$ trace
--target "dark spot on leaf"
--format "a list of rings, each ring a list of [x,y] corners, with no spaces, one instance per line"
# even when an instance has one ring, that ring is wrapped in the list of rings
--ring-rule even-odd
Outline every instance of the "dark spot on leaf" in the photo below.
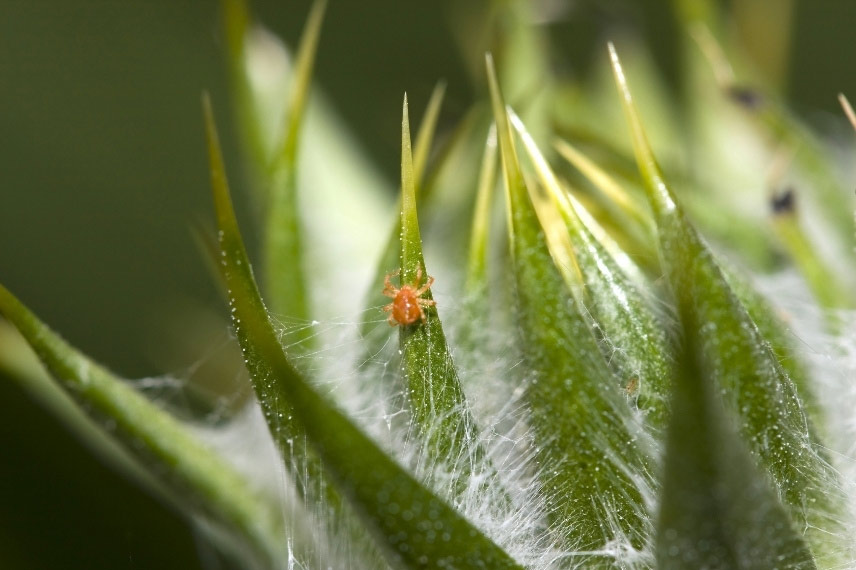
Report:
[[[773,194],[770,199],[770,206],[771,210],[774,215],[783,215],[793,213],[796,207],[795,200],[795,196],[793,188],[788,187]]]
[[[764,98],[758,91],[750,87],[736,85],[731,85],[726,91],[727,96],[734,102],[748,110],[757,110],[764,104]]]

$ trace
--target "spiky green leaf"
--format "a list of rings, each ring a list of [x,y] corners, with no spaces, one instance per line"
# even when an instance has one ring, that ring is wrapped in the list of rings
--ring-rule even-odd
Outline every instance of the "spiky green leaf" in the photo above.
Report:
[[[416,429],[430,442],[428,449],[433,457],[456,462],[466,458],[460,464],[471,465],[474,457],[484,456],[479,450],[475,424],[468,407],[446,340],[436,307],[427,305],[421,309],[426,318],[410,324],[400,323],[400,343],[411,411]],[[407,100],[405,95],[402,122],[401,180],[402,194],[400,264],[400,280],[402,285],[411,285],[415,291],[431,282],[425,264],[416,206],[416,187],[411,147]],[[433,297],[429,288],[419,297],[433,304]]]
[[[289,427],[304,434],[308,443],[321,460],[327,474],[376,538],[392,564],[405,568],[520,568],[510,556],[458,513],[404,470],[334,406],[319,395],[291,363],[283,351],[257,288],[233,211],[210,109],[206,103],[209,132],[209,147],[212,163],[212,182],[222,250],[223,273],[228,286],[233,322],[267,420],[273,436],[283,449],[287,444],[283,432]],[[280,416],[287,409],[291,417]]]
[[[552,261],[544,235],[531,205],[514,146],[510,126],[491,60],[488,55],[487,66],[493,107],[500,147],[507,200],[521,348],[530,370],[526,395],[536,439],[538,468],[547,501],[547,517],[573,558],[572,563],[611,564],[615,553],[604,550],[608,542],[615,541],[639,548],[645,542],[650,523],[644,508],[640,488],[648,483],[647,462],[627,403],[621,394],[622,384],[610,371],[601,354],[593,332]],[[639,479],[633,480],[629,472],[639,473]]]
[[[412,174],[417,200],[421,201],[422,196],[421,190],[430,151],[433,142],[442,102],[445,92],[445,84],[441,82],[435,86],[419,128],[413,154],[413,170]],[[396,220],[385,244],[371,283],[365,304],[367,308],[378,306],[389,301],[383,295],[385,276],[400,266],[401,248],[401,215]],[[372,321],[368,320],[361,325],[361,333],[366,339],[366,355],[379,351],[387,337],[387,329],[376,327]],[[400,198],[396,209],[401,212],[402,204]]]
[[[564,190],[544,157],[520,120],[512,114],[512,123],[519,134],[546,194],[546,199],[533,201],[544,231],[549,235],[551,226],[555,227],[559,239],[548,240],[553,258],[561,269],[572,290],[578,290],[578,301],[587,308],[601,334],[605,356],[624,382],[626,397],[644,413],[649,424],[659,429],[663,429],[667,417],[671,351],[662,322],[653,311],[650,299],[645,296],[635,281],[625,274],[607,250],[591,233],[580,218],[578,212],[582,207]],[[561,262],[566,257],[573,257],[573,271],[570,263]],[[570,250],[563,255],[561,249]]]
[[[638,165],[643,176],[658,230],[661,256],[667,279],[674,295],[688,295],[694,322],[699,324],[699,342],[704,359],[703,364],[716,383],[729,409],[739,417],[740,435],[748,445],[755,459],[767,472],[797,525],[807,527],[807,537],[818,562],[825,564],[851,560],[850,545],[841,521],[840,510],[844,504],[836,474],[825,457],[815,431],[806,415],[794,384],[782,367],[756,325],[725,279],[712,253],[687,218],[664,179],[646,137],[615,50],[610,44],[613,70],[631,132]]]
[[[310,302],[304,264],[303,230],[297,193],[297,156],[306,103],[309,95],[313,66],[325,8],[327,0],[316,0],[310,13],[297,55],[286,120],[279,148],[275,156],[267,183],[269,187],[265,209],[267,217],[263,242],[265,254],[265,283],[273,310],[289,318],[304,322],[308,320]],[[308,327],[299,327],[295,334],[295,340],[305,340],[311,338],[312,330]]]

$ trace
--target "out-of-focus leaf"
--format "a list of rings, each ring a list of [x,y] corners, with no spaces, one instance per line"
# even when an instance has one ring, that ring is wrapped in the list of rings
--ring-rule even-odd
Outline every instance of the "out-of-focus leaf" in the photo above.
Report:
[[[509,275],[508,249],[491,237],[497,237],[492,233],[502,225],[493,218],[501,205],[496,196],[498,156],[497,138],[495,124],[490,124],[482,151],[471,220],[469,227],[469,247],[464,285],[463,303],[456,312],[455,323],[455,335],[456,359],[462,370],[478,370],[479,375],[470,379],[471,383],[463,382],[466,389],[483,387],[492,375],[488,372],[509,354],[506,335],[498,335],[496,330],[511,330],[512,316],[510,311],[497,311],[497,307],[511,307],[511,282],[503,276]],[[513,377],[508,376],[506,387],[513,389]]]
[[[454,510],[405,471],[338,410],[315,391],[291,363],[283,351],[257,288],[233,211],[210,109],[206,102],[207,121],[212,168],[212,183],[222,251],[222,269],[228,287],[233,323],[270,430],[280,449],[287,450],[292,443],[290,434],[301,433],[320,458],[327,474],[376,538],[392,564],[404,568],[520,568],[510,556]]]
[[[487,67],[502,162],[507,201],[521,349],[531,372],[526,394],[535,436],[536,458],[545,495],[548,520],[573,558],[571,564],[609,564],[616,551],[605,551],[607,543],[627,543],[638,549],[650,535],[650,520],[645,510],[640,489],[649,483],[648,459],[641,448],[638,431],[619,381],[611,372],[601,355],[595,335],[553,263],[544,235],[531,205],[514,146],[508,118],[489,55]]]
[[[846,254],[851,251],[854,244],[851,215],[854,205],[852,194],[840,180],[830,149],[769,90],[742,82],[739,71],[751,67],[739,59],[739,50],[730,50],[728,58],[718,38],[724,37],[722,24],[714,17],[715,11],[707,10],[707,20],[689,24],[691,35],[712,68],[715,82],[709,89],[717,89],[723,102],[742,112],[736,115],[748,128],[749,132],[779,153],[785,152],[792,155],[792,163],[788,168],[788,177],[797,179],[799,186],[811,190],[800,195],[811,202],[828,219],[821,232],[835,244],[841,257],[836,264],[841,268],[846,267],[852,271],[853,267]],[[795,258],[798,269],[810,271],[804,275],[810,283],[815,277],[814,273],[818,268]],[[799,247],[790,242],[795,236],[782,236],[788,247]],[[835,292],[825,291],[818,292],[821,296],[821,302],[827,301],[825,295]],[[782,14],[788,10],[786,6],[774,8]]]
[[[413,170],[414,182],[418,188],[424,179],[429,156],[433,143],[442,103],[445,95],[446,85],[444,81],[440,81],[435,87],[431,95],[418,131],[416,141],[413,147]]]
[[[600,192],[603,197],[601,202],[622,229],[626,232],[628,244],[635,250],[640,251],[642,255],[653,256],[654,248],[654,230],[649,214],[635,196],[626,191],[612,176],[567,141],[559,139],[555,143],[556,150],[588,179]]]
[[[229,530],[245,543],[231,546],[243,548],[246,559],[261,568],[272,566],[285,555],[281,538],[284,534],[281,519],[274,508],[250,488],[249,483],[221,458],[202,444],[190,431],[169,415],[158,408],[126,383],[70,346],[44,324],[4,287],[0,286],[0,311],[22,334],[59,385],[98,425],[121,445],[166,492],[169,499],[190,516],[200,515]]]
[[[496,128],[492,125],[487,136],[480,171],[475,206],[471,231],[469,257],[465,289],[468,297],[478,297],[484,295],[488,286],[487,279],[487,258],[490,222],[490,213],[496,182],[497,150]]]
[[[260,129],[259,109],[257,107],[247,68],[247,44],[250,25],[250,17],[246,0],[222,0],[221,6],[227,51],[227,58],[234,97],[234,105],[244,144],[246,145],[249,157],[253,164],[260,169],[267,165],[269,156]]]
[[[209,227],[201,221],[197,221],[192,223],[190,228],[191,236],[197,247],[209,273],[214,283],[219,286],[221,293],[225,294],[225,288],[219,268],[219,245],[213,227]]]
[[[823,308],[831,310],[852,307],[853,303],[852,293],[840,284],[838,273],[826,264],[817,247],[813,244],[800,223],[800,209],[796,203],[797,197],[792,189],[787,189],[771,199],[773,223],[776,233],[789,255],[808,285],[817,301]],[[832,327],[836,329],[836,324],[831,322]]]
[[[321,90],[311,88],[299,134],[298,168],[298,206],[305,230],[303,256],[311,262],[310,285],[334,282],[359,283],[369,279],[372,269],[364,262],[387,232],[384,221],[391,205],[389,182],[377,169]],[[282,149],[290,94],[294,92],[297,79],[295,59],[289,49],[273,34],[251,19],[244,0],[223,0],[225,34],[229,48],[230,86],[242,145],[248,164],[244,181],[251,191],[253,209],[259,220],[264,221],[269,212],[271,165],[275,154]],[[360,305],[360,290],[347,286],[337,296],[311,308],[312,322],[340,317]],[[310,334],[308,322],[296,322],[303,336]],[[313,339],[324,334],[324,330],[313,326]],[[339,230],[331,233],[329,227]]]
[[[269,188],[265,210],[267,216],[263,240],[265,256],[265,283],[273,310],[290,319],[308,322],[310,302],[304,264],[303,228],[298,205],[297,186],[297,156],[306,104],[310,89],[312,72],[326,0],[316,0],[310,13],[297,54],[286,123],[266,184]],[[308,327],[299,327],[296,331],[294,340],[305,340],[311,337],[312,329]]]
[[[833,235],[843,247],[841,251],[851,251],[854,243],[854,238],[852,228],[854,203],[852,194],[836,177],[836,168],[830,157],[829,149],[825,147],[807,127],[801,123],[782,106],[771,102],[760,118],[767,134],[786,148],[798,149],[794,157],[794,162],[801,175],[805,177],[806,185],[811,188],[811,195],[815,203],[829,221],[827,225]]]
[[[856,113],[853,108],[848,99],[843,93],[839,93],[838,98],[840,104],[846,116],[852,127],[856,130]]]
[[[824,456],[815,431],[806,415],[795,387],[747,312],[729,286],[711,252],[686,217],[663,178],[647,140],[614,48],[610,45],[614,73],[632,135],[639,168],[643,176],[658,229],[660,248],[666,277],[675,295],[686,295],[692,302],[689,307],[698,326],[699,343],[705,368],[717,384],[729,409],[739,417],[740,435],[749,447],[755,459],[766,470],[797,526],[806,528],[806,536],[819,565],[833,565],[852,560],[851,541],[842,525],[840,511],[844,504],[836,474]]]
[[[454,5],[453,27],[473,82],[479,85],[484,81],[484,53],[490,51],[499,71],[498,76],[505,97],[525,119],[534,137],[540,142],[544,142],[552,133],[556,109],[554,91],[555,80],[550,71],[553,66],[550,54],[548,33],[540,26],[532,26],[533,22],[540,20],[545,14],[538,5],[528,0],[490,0],[486,2],[469,3],[459,2]],[[490,105],[488,101],[484,108],[491,117]],[[481,116],[483,106],[479,103],[478,109]]]

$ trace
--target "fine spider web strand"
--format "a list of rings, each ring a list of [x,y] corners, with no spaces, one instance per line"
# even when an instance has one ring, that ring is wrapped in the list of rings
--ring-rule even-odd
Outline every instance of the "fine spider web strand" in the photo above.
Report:
[[[187,364],[161,375],[129,380],[132,385],[151,400],[183,420],[208,425],[216,425],[230,420],[247,399],[250,391],[245,370],[239,356],[234,336],[224,323],[222,333],[210,340],[203,353]],[[231,368],[224,370],[222,360],[226,353],[226,362]],[[228,360],[228,354],[231,349],[234,353],[234,359]],[[213,370],[217,378],[209,377]]]
[[[491,459],[499,485],[484,485],[477,475],[455,504],[457,509],[517,559],[531,567],[545,567],[572,554],[559,551],[549,543],[542,515],[545,501],[532,468],[534,445],[527,423],[528,410],[521,400],[522,390],[508,379],[524,374],[507,340],[497,332],[487,331],[496,350],[470,361],[461,370],[462,382],[476,404],[472,411],[482,430],[479,441],[466,444],[483,446]],[[288,340],[290,332],[298,327],[311,327],[322,342],[312,341],[317,348],[297,358],[299,367],[309,370],[317,385],[391,455],[432,487],[441,486],[458,471],[471,466],[467,454],[442,462],[427,456],[413,438],[402,387],[376,382],[374,376],[379,373],[397,376],[399,358],[395,327],[389,327],[379,305],[351,315],[345,315],[319,322],[278,320],[281,338]],[[200,434],[279,500],[285,520],[306,520],[315,534],[309,538],[317,544],[312,559],[326,565],[335,560],[342,561],[361,547],[346,541],[331,546],[327,536],[343,536],[324,522],[326,511],[320,503],[305,504],[295,497],[292,480],[277,455],[257,407],[245,407],[242,412],[225,423],[216,414],[203,417]],[[371,323],[388,331],[388,338],[382,347],[357,364],[349,356],[364,356],[358,330],[363,323]],[[458,300],[440,295],[440,302],[450,315],[458,314]],[[187,372],[196,370],[217,352],[213,349],[186,368]],[[506,503],[491,495],[491,487],[510,491],[510,502]],[[306,537],[289,536],[288,540],[296,544],[307,541]],[[170,378],[168,385],[180,385],[182,380]],[[228,344],[229,336],[225,334],[221,346]],[[158,381],[146,380],[157,387]]]
[[[856,443],[856,422],[853,418],[853,410],[856,406],[856,385],[852,382],[856,375],[856,315],[856,310],[841,310],[837,312],[838,322],[848,324],[833,332],[828,329],[827,313],[818,307],[804,281],[795,272],[786,271],[775,275],[756,278],[755,283],[779,312],[792,339],[795,353],[807,365],[824,419],[824,456],[831,465],[831,472],[840,475],[827,483],[841,490],[839,494],[847,499],[846,507],[836,521],[842,533],[852,536],[856,535]],[[856,550],[849,553],[850,564],[856,564]]]
[[[479,423],[485,428],[478,442],[467,442],[470,446],[483,445],[496,465],[497,475],[504,484],[494,486],[498,496],[501,488],[515,488],[515,497],[510,505],[486,495],[484,486],[476,478],[456,507],[470,520],[521,560],[542,560],[555,555],[536,530],[542,527],[537,487],[529,472],[532,449],[522,416],[523,407],[517,398],[497,397],[496,382],[504,382],[506,374],[490,371],[489,377],[473,383],[483,386],[474,399],[497,403],[495,407],[480,414]],[[403,465],[409,465],[420,479],[428,483],[432,480],[441,486],[445,474],[453,474],[465,465],[458,463],[468,461],[466,454],[449,462],[440,462],[424,455],[422,445],[415,445],[404,402],[402,387],[390,389],[389,385],[381,389],[373,376],[379,370],[395,372],[399,356],[396,342],[388,340],[385,345],[388,349],[375,352],[367,368],[358,367],[356,372],[340,365],[348,360],[342,352],[352,350],[360,356],[360,345],[340,339],[330,344],[335,348],[315,354],[323,363],[331,361],[328,354],[335,356],[330,383],[341,405],[352,418]],[[371,318],[381,307],[375,307],[360,314],[357,319],[339,319],[339,326],[370,319],[387,330],[390,340],[398,333],[394,327],[388,327],[383,319]],[[511,362],[497,367],[507,373],[515,364]],[[342,326],[339,332],[347,335],[347,326]],[[351,393],[346,398],[341,395],[342,391]]]

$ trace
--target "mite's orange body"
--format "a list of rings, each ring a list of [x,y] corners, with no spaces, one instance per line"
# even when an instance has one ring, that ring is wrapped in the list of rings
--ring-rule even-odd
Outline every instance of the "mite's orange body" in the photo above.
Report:
[[[416,277],[412,284],[404,284],[398,289],[391,283],[390,278],[400,274],[400,270],[387,275],[385,278],[383,294],[393,299],[392,303],[385,306],[383,310],[390,313],[388,321],[391,326],[400,325],[404,326],[412,324],[419,320],[426,323],[426,318],[423,308],[436,305],[435,301],[421,298],[421,295],[427,292],[434,282],[434,278],[429,276],[427,282],[421,286],[422,272],[421,268],[417,268]]]

